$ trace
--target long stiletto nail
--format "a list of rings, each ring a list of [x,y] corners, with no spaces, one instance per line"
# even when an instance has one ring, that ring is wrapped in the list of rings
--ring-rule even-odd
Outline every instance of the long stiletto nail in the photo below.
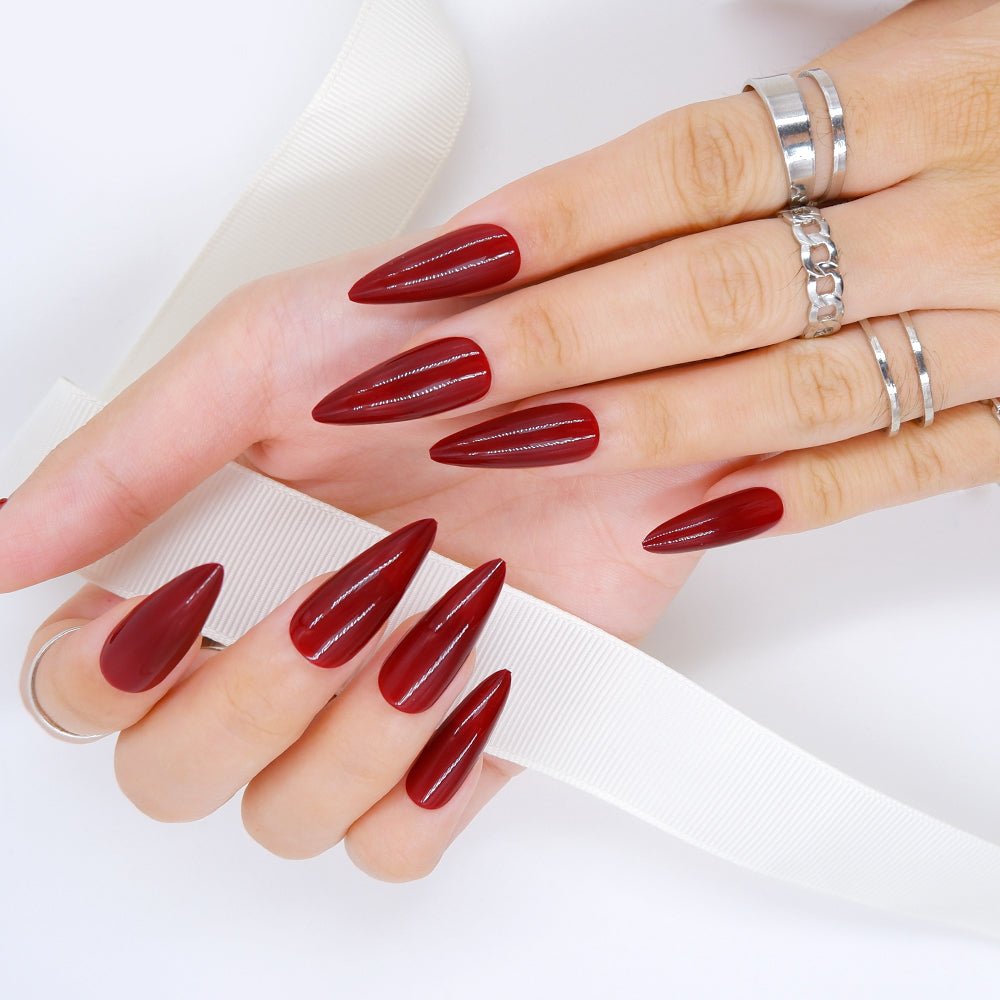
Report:
[[[361,424],[401,421],[432,415],[470,403],[485,395],[491,385],[491,371],[484,353],[473,341],[463,338],[446,338],[422,345],[400,354],[355,377],[325,397],[312,411],[313,418],[322,423]]]
[[[513,412],[483,422],[446,437],[431,447],[429,457],[440,463],[459,466],[505,468],[523,468],[570,463],[582,460],[592,455],[599,443],[599,426],[593,414],[587,407],[574,403],[553,403]]]
[[[687,511],[660,525],[647,535],[642,545],[648,551],[660,553],[676,553],[701,550],[729,544],[753,537],[773,527],[783,517],[783,504],[778,494],[768,488],[754,487],[709,501]]]
[[[509,670],[501,670],[489,676],[472,691],[447,718],[435,733],[411,767],[406,779],[406,790],[412,801],[423,808],[434,809],[444,806],[456,793],[479,757],[504,707],[510,690],[511,676]]]
[[[405,713],[420,713],[433,705],[453,680],[475,644],[503,586],[506,564],[498,558],[478,567],[447,592],[407,633],[383,663],[378,678],[379,689],[389,704]]]
[[[2,508],[7,502],[7,498],[0,498],[0,508]]]
[[[319,667],[335,668],[349,661],[372,639],[393,611],[432,545],[436,531],[436,521],[425,519],[410,524],[389,535],[357,556],[307,598],[292,617],[289,630],[292,643],[303,656]]]
[[[426,242],[371,271],[354,284],[348,294],[354,302],[378,304],[418,302],[483,291],[513,279],[520,267],[520,253],[516,242],[509,232],[495,225],[479,224],[453,231]]]
[[[121,691],[138,693],[149,690],[163,681],[183,658],[200,634],[220,592],[224,574],[222,565],[212,563],[190,569],[159,588],[133,609],[115,628],[106,640],[99,657],[101,673],[110,684]]]

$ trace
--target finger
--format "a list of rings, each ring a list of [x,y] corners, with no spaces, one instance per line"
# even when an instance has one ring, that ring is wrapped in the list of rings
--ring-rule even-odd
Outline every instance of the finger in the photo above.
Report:
[[[740,470],[714,484],[706,502],[653,529],[644,544],[651,553],[675,553],[696,551],[764,534],[786,534],[816,528],[875,510],[1000,480],[1000,422],[994,412],[977,402],[941,413],[929,428],[908,424],[892,439],[880,432],[818,448],[778,455]]]
[[[588,467],[599,473],[665,466],[748,455],[797,450],[856,437],[890,425],[891,409],[887,389],[868,338],[859,327],[852,326],[831,337],[792,341],[747,354],[574,391],[566,396],[591,409],[601,429],[601,446]],[[911,316],[922,352],[935,410],[940,411],[997,394],[1000,390],[1000,318],[994,311],[924,311]],[[898,393],[902,422],[924,418],[924,399],[914,350],[899,316],[872,320],[872,327],[888,357],[888,369]],[[472,464],[451,459],[451,464]]]
[[[480,754],[502,711],[510,688],[510,672],[500,670],[480,683],[445,720],[402,781],[351,826],[346,839],[348,854],[359,868],[374,877],[396,882],[420,878],[432,871],[448,845],[488,797],[505,782],[504,772],[495,762],[487,763]]]
[[[392,320],[359,317],[346,298],[347,275],[385,251],[378,248],[257,281],[237,291],[208,314],[172,352],[49,455],[2,508],[4,530],[0,534],[0,591],[16,589],[88,565],[126,542],[215,471],[261,441],[270,447],[251,451],[250,458],[269,461],[267,471],[285,480],[320,479],[329,465],[329,455],[312,446],[308,404],[342,376],[345,358],[376,358],[394,350],[426,322],[455,310],[446,304],[415,310]]]
[[[316,714],[339,692],[371,652],[372,645],[429,550],[434,536],[434,521],[417,521],[380,540],[327,579],[306,585],[235,643],[219,653],[172,690],[139,723],[122,733],[116,748],[116,772],[121,789],[144,813],[165,821],[183,821],[201,818],[220,806],[300,737]]]
[[[396,631],[339,697],[318,714],[304,734],[289,749],[253,779],[244,793],[242,808],[245,827],[255,839],[273,853],[290,858],[313,857],[340,842],[350,825],[398,784],[468,680],[473,665],[470,654],[496,600],[503,582],[503,563],[497,559],[470,573],[419,619]]]
[[[563,388],[750,350],[797,337],[807,322],[810,301],[798,243],[786,221],[775,219],[744,223],[675,240],[633,256],[516,291],[423,331],[417,346],[354,378],[322,400],[313,412],[317,420],[332,423],[368,423],[487,408]],[[999,304],[989,262],[970,235],[982,229],[974,179],[948,184],[927,177],[824,211],[840,257],[845,321],[918,309],[994,308]],[[935,246],[935,254],[914,259],[914,246]],[[907,263],[887,268],[886,261]]]
[[[137,723],[194,665],[200,649],[201,631],[220,591],[223,577],[222,567],[214,563],[184,572],[147,597],[123,601],[96,587],[87,587],[64,605],[33,639],[25,670],[44,644],[68,628],[77,628],[47,649],[38,666],[32,683],[39,708],[58,726],[72,733],[90,734],[115,732]]]
[[[594,150],[546,168],[497,191],[452,218],[444,235],[369,273],[354,286],[351,295],[361,302],[411,301],[502,287],[516,276],[516,284],[536,281],[622,250],[747,219],[765,217],[788,205],[788,177],[769,114],[755,93],[742,94],[676,109]],[[857,47],[862,57],[847,63],[830,59],[847,122],[849,150],[844,197],[855,197],[891,186],[943,162],[970,154],[976,158],[992,144],[990,120],[991,62],[982,55],[981,39],[996,36],[999,13],[993,6],[943,27],[953,15],[950,5],[938,4],[939,12],[925,9],[899,16],[895,27],[881,29],[870,44]],[[803,95],[816,126],[816,143],[826,142],[827,110],[817,87],[803,86]],[[930,34],[912,40],[905,25],[923,20]],[[962,93],[960,102],[947,96]]]

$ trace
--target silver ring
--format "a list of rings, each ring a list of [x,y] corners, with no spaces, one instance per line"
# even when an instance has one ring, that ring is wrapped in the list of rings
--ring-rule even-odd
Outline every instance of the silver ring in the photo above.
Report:
[[[935,413],[929,375],[925,362],[922,346],[917,335],[910,315],[907,311],[897,314],[907,333],[916,366],[922,394],[924,414],[919,426],[927,427],[933,423]]]
[[[51,735],[66,742],[81,744],[95,742],[104,738],[109,734],[84,735],[71,732],[58,724],[43,710],[38,701],[35,682],[38,668],[46,652],[59,640],[83,627],[78,625],[67,628],[44,643],[35,655],[22,678],[21,693],[26,708],[37,723]]]
[[[889,399],[890,406],[891,422],[888,432],[890,437],[898,433],[901,425],[901,412],[897,387],[889,371],[888,363],[886,355],[868,320],[863,318],[858,323],[867,336],[877,362]]]
[[[810,303],[806,325],[800,336],[807,339],[836,333],[841,328],[844,314],[842,277],[839,271],[839,253],[830,233],[829,226],[817,207],[807,205],[784,210],[778,213],[791,227],[794,235],[799,244],[801,261],[807,275],[807,292]],[[816,251],[825,252],[825,257],[816,258]],[[827,286],[821,291],[819,286],[822,281]]]
[[[811,200],[816,178],[816,159],[808,111],[796,81],[788,73],[774,76],[748,79],[743,91],[751,89],[758,94],[771,116],[782,152],[789,183],[789,207],[807,204]]]
[[[1000,398],[993,398],[987,399],[980,401],[985,405],[990,406],[995,417],[1000,421]]]
[[[846,172],[847,149],[844,110],[835,85],[827,72],[819,68],[809,68],[798,74],[799,78],[806,77],[813,79],[820,89],[825,100],[830,123],[832,152],[832,163],[828,183],[824,192],[813,200],[823,202],[838,199],[842,191]]]

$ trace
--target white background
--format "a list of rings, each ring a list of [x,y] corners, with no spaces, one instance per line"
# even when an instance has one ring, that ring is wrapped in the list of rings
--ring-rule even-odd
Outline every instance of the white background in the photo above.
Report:
[[[0,995],[12,998],[238,996],[465,997],[994,997],[1000,981],[1000,948],[978,937],[882,914],[776,883],[707,856],[572,790],[530,774],[519,780],[472,826],[431,878],[410,886],[381,886],[356,873],[339,850],[309,863],[270,858],[243,834],[233,805],[191,827],[160,826],[133,812],[113,786],[109,745],[73,748],[46,740],[23,714],[16,696],[16,669],[31,629],[74,584],[62,581],[0,600],[0,807]],[[97,389],[326,74],[355,14],[355,0],[179,0],[158,7],[121,0],[39,0],[6,11],[1,49],[0,440],[8,438],[57,375]],[[865,781],[982,835],[1000,839],[1000,659],[996,642],[1000,492],[991,487],[861,519],[808,536],[747,543],[711,554],[651,637],[649,650],[758,719]],[[504,0],[446,0],[473,63],[473,104],[455,151],[413,226],[431,225],[506,180],[607,139],[671,106],[737,91],[745,78],[793,66],[884,14],[893,4],[752,0]]]

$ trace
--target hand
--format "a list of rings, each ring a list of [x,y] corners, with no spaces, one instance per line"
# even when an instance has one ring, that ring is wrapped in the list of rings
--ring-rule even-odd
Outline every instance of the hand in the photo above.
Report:
[[[459,214],[429,255],[422,247],[363,278],[352,291],[360,302],[383,303],[490,288],[508,292],[475,310],[423,328],[391,366],[413,369],[409,417],[448,407],[465,427],[431,450],[437,461],[474,467],[580,461],[579,471],[605,475],[762,454],[714,482],[705,497],[714,502],[677,518],[659,511],[628,542],[666,553],[706,547],[764,532],[785,533],[823,525],[869,510],[1000,478],[1000,427],[979,400],[1000,395],[1000,269],[993,248],[1000,204],[1000,4],[954,1],[911,5],[817,61],[834,76],[846,114],[849,151],[844,202],[823,210],[840,252],[847,327],[835,336],[802,341],[808,303],[797,244],[787,223],[771,216],[788,203],[788,181],[769,113],[751,92],[672,112],[605,146],[516,182]],[[891,440],[881,430],[891,423],[887,389],[859,320],[885,315],[873,325],[887,353],[905,422],[925,415],[915,359],[897,314],[909,310],[923,346],[937,416],[929,427],[909,423]],[[491,380],[423,393],[415,365],[459,338]],[[336,424],[381,419],[370,377],[362,375],[327,396],[318,408],[319,418]],[[818,89],[802,82],[814,122],[829,121]]]
[[[517,474],[447,469],[426,460],[425,445],[452,426],[446,418],[389,427],[331,429],[312,420],[309,406],[330,383],[396,349],[424,324],[472,307],[472,301],[408,307],[390,315],[349,303],[348,284],[388,252],[383,248],[254,283],[224,302],[168,357],[51,455],[2,509],[0,585],[10,590],[83,566],[126,541],[222,464],[234,459],[391,529],[431,515],[441,523],[435,548],[472,566],[502,556],[510,560],[509,582],[633,640],[646,631],[694,565],[692,559],[665,562],[628,543],[652,512],[689,505],[716,473],[714,466],[617,476]],[[177,622],[170,609],[178,604],[208,613],[204,591],[215,578],[209,570],[174,585],[174,597],[124,601],[88,586],[54,614],[35,636],[29,655],[70,626],[84,626],[50,646],[37,668],[36,689],[42,709],[59,725],[77,734],[123,730],[116,754],[119,782],[140,808],[159,819],[186,820],[208,813],[248,783],[243,812],[251,834],[276,853],[302,858],[346,837],[353,857],[367,871],[388,879],[416,877],[431,868],[448,843],[514,770],[488,757],[438,811],[418,808],[405,792],[405,775],[470,672],[466,664],[429,708],[411,716],[389,705],[377,682],[385,660],[400,643],[398,634],[373,650],[373,639],[338,669],[318,669],[296,646],[289,633],[299,607],[323,581],[312,581],[235,645],[220,653],[201,650],[197,638],[204,617]],[[142,652],[143,678],[102,651],[120,642],[128,621],[141,642],[157,641],[161,654]]]

